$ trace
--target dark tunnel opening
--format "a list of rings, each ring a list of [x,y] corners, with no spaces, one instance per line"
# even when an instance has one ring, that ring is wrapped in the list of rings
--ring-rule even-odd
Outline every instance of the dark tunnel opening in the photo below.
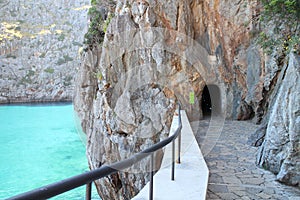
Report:
[[[202,97],[202,99],[201,106],[203,114],[204,117],[208,117],[211,116],[212,108],[211,99],[209,91],[207,86],[205,86],[203,90]]]
[[[201,105],[202,110],[203,114],[203,117],[217,116],[221,114],[221,96],[219,87],[215,85],[205,85],[204,89],[203,89]]]

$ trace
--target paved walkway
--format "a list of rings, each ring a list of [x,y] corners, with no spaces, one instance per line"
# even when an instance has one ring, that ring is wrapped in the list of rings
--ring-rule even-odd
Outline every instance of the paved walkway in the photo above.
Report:
[[[160,170],[155,174],[154,179],[154,199],[157,200],[205,200],[205,196],[207,189],[208,175],[209,173],[206,164],[194,135],[187,117],[185,111],[181,111],[182,117],[181,160],[181,164],[176,163],[175,168],[175,181],[171,181],[171,177],[172,149],[172,145],[168,145],[164,150],[164,155],[162,164]],[[149,200],[149,182],[139,193],[137,196],[131,200]],[[171,128],[170,135],[173,135],[178,126],[178,116],[174,116]]]
[[[256,167],[255,162],[255,157],[257,148],[249,146],[246,142],[249,135],[258,127],[250,122],[236,121],[225,121],[221,135],[214,136],[215,142],[212,146],[208,145],[204,145],[206,138],[206,134],[210,123],[209,120],[203,120],[201,121],[191,123],[193,131],[204,155],[206,161],[210,172],[208,190],[206,199],[259,199],[275,199],[282,200],[286,199],[295,200],[300,200],[300,190],[297,188],[286,186],[276,181],[275,180],[275,175],[268,171]],[[208,152],[202,147],[209,148]]]

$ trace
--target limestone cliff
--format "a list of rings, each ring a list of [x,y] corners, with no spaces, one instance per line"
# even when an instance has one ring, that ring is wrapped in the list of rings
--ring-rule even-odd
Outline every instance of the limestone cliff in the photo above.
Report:
[[[83,39],[87,26],[87,9],[90,4],[90,0],[76,0],[78,1],[60,0],[54,1],[44,0],[40,1],[2,0],[0,3],[0,103],[17,102],[50,101],[70,101],[73,99],[74,87],[74,80],[77,68],[80,63],[80,59],[78,55],[78,50],[82,46]]]
[[[300,57],[292,54],[289,59],[284,68],[281,72],[281,76],[279,80],[280,84],[275,98],[274,99],[274,103],[269,110],[270,114],[269,120],[267,124],[265,140],[261,146],[257,159],[257,163],[261,166],[277,174],[277,180],[296,186],[300,186],[300,131],[300,101],[299,97],[300,85]]]
[[[291,122],[283,141],[275,144],[290,146],[281,148],[278,152],[283,151],[279,168],[286,171],[275,171],[281,180],[296,185],[295,179],[288,178],[295,172],[298,178],[299,167],[293,165],[299,158],[299,131],[297,127],[299,111],[279,109],[285,105],[278,102],[275,88],[283,67],[283,62],[286,58],[279,47],[271,56],[267,56],[256,42],[257,34],[261,30],[259,18],[261,7],[259,1],[237,0],[172,0],[166,1],[144,0],[110,1],[100,0],[94,5],[105,19],[100,26],[105,35],[100,43],[89,46],[84,54],[84,62],[77,82],[75,104],[76,109],[88,138],[87,153],[91,169],[123,159],[164,138],[168,132],[171,118],[175,108],[175,102],[180,101],[192,120],[202,119],[202,96],[205,86],[208,86],[212,97],[212,114],[242,120],[253,119],[255,123],[268,122],[269,132],[263,145],[261,162],[266,163],[273,159],[278,161],[268,146],[270,139],[268,135],[277,130],[270,128],[276,123],[275,114],[267,114],[275,110],[291,117],[284,119]],[[135,195],[148,180],[147,160],[128,171],[97,181],[97,189],[103,199],[128,199]],[[300,99],[295,87],[285,83],[280,91],[287,97],[286,102],[291,98]],[[291,61],[294,65],[288,68],[299,68],[297,62]],[[191,102],[191,94],[195,94],[195,103]],[[158,164],[161,156],[157,155]],[[284,88],[290,89],[287,94]],[[284,121],[281,125],[288,123]]]

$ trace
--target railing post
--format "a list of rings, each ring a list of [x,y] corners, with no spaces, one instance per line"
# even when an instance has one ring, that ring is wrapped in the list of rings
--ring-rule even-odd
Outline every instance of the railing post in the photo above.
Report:
[[[174,176],[175,178],[175,139],[172,143],[172,167],[171,176],[171,180],[174,181],[175,180]]]
[[[87,184],[86,185],[86,200],[91,200],[92,185],[92,182],[91,182]]]
[[[180,165],[181,161],[180,158],[181,160],[180,154],[181,156],[181,129],[180,127],[178,138],[178,154],[177,163],[179,163]],[[181,110],[181,106],[179,103],[178,111],[179,113],[178,118],[178,124],[182,124],[181,119],[181,115],[180,111],[181,112],[180,108]]]
[[[181,156],[180,158],[181,150],[181,129],[178,136],[178,154],[177,163],[179,163],[180,165],[181,161]]]
[[[150,166],[150,180],[149,195],[149,200],[153,200],[153,183],[154,179],[153,181],[154,177],[154,153],[151,153]]]

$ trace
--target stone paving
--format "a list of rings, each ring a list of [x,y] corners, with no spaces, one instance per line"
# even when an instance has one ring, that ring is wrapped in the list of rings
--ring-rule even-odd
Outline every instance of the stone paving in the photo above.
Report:
[[[235,199],[256,199],[300,200],[300,189],[284,185],[276,181],[275,175],[270,172],[257,167],[255,164],[255,159],[257,148],[247,145],[248,136],[258,127],[251,122],[237,121],[225,121],[221,134],[214,138],[216,143],[212,144],[213,148],[204,154],[205,159],[207,163],[210,172],[208,188],[207,199],[226,199],[230,200]],[[207,136],[207,131],[211,121],[207,120],[203,120],[190,123],[199,145],[206,148],[210,145],[203,145]],[[205,152],[205,149],[200,149]]]

